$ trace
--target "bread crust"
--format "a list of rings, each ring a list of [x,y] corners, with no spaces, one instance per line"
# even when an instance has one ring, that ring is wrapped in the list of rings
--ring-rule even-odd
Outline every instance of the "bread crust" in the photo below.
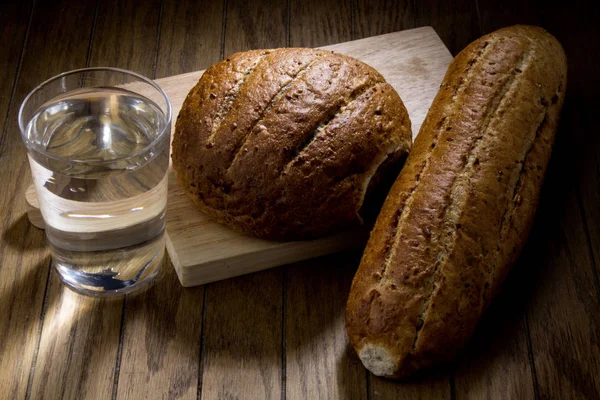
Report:
[[[346,310],[346,323],[350,341],[364,363],[373,373],[393,378],[405,377],[420,369],[451,359],[471,335],[479,319],[522,249],[532,223],[564,98],[567,69],[566,58],[560,43],[543,29],[529,26],[513,26],[486,35],[466,47],[452,62],[401,173],[391,189],[377,220],[353,282]]]
[[[180,184],[199,207],[218,221],[239,230],[264,238],[282,240],[317,238],[360,223],[359,213],[372,177],[381,173],[380,166],[390,167],[402,161],[411,147],[410,120],[400,97],[378,72],[364,63],[344,55],[312,49],[293,48],[237,53],[208,69],[187,97],[179,115],[174,136],[172,161]]]

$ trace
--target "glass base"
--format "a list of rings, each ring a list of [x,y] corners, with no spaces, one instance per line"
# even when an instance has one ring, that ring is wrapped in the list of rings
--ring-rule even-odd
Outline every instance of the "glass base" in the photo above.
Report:
[[[154,279],[158,273],[158,268],[154,273],[154,274],[141,281],[136,282],[118,289],[107,289],[90,286],[81,283],[58,265],[53,263],[54,268],[58,273],[61,280],[68,288],[82,295],[107,298],[108,297],[115,297],[122,296],[145,289]]]
[[[105,262],[101,262],[91,253],[86,253],[85,260],[95,260],[96,262],[83,262],[82,258],[65,257],[65,252],[58,254],[53,247],[53,265],[61,280],[65,285],[76,292],[84,295],[100,297],[110,297],[119,296],[134,292],[144,288],[156,277],[162,266],[164,255],[164,240],[158,239],[139,246],[148,251],[148,247],[154,247],[152,252],[143,252],[147,255],[141,258],[138,250],[137,257],[129,258],[121,258],[116,262]],[[129,255],[132,248],[122,251]],[[70,251],[67,255],[73,255]],[[92,264],[95,268],[90,268]]]

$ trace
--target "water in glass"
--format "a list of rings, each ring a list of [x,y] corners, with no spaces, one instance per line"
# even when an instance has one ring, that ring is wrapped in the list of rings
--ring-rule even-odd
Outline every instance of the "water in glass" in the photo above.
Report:
[[[121,88],[94,87],[72,90],[45,103],[34,113],[25,131],[26,137],[42,152],[29,151],[29,159],[55,265],[65,283],[90,294],[121,290],[153,278],[159,269],[163,256],[168,163],[169,159],[169,134],[163,135],[160,141],[154,141],[167,127],[167,120],[161,108],[151,100],[137,93]]]

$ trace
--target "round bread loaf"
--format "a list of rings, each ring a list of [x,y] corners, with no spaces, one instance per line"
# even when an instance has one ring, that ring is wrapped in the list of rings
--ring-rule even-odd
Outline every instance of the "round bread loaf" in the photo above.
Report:
[[[360,223],[362,203],[381,185],[386,172],[396,174],[411,145],[410,120],[399,96],[377,71],[356,59],[336,53],[310,49],[290,49],[260,50],[237,53],[209,68],[188,95],[179,114],[174,135],[172,159],[180,183],[188,194],[201,209],[218,221],[238,230],[268,239],[291,240],[321,237]]]

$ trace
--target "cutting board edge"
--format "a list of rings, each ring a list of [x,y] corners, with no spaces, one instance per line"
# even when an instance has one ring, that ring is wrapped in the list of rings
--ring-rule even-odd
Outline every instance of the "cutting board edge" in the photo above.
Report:
[[[288,242],[274,248],[262,249],[254,252],[241,254],[225,259],[206,261],[208,262],[187,265],[173,262],[180,282],[185,287],[190,287],[243,275],[304,260],[310,259],[354,249],[365,246],[370,232],[368,228],[360,228],[338,234],[330,237],[312,241],[300,242]],[[229,272],[222,274],[215,274],[214,271],[218,271],[224,268],[228,268]],[[249,263],[254,265],[250,268],[246,267]],[[231,270],[238,270],[232,274]]]

